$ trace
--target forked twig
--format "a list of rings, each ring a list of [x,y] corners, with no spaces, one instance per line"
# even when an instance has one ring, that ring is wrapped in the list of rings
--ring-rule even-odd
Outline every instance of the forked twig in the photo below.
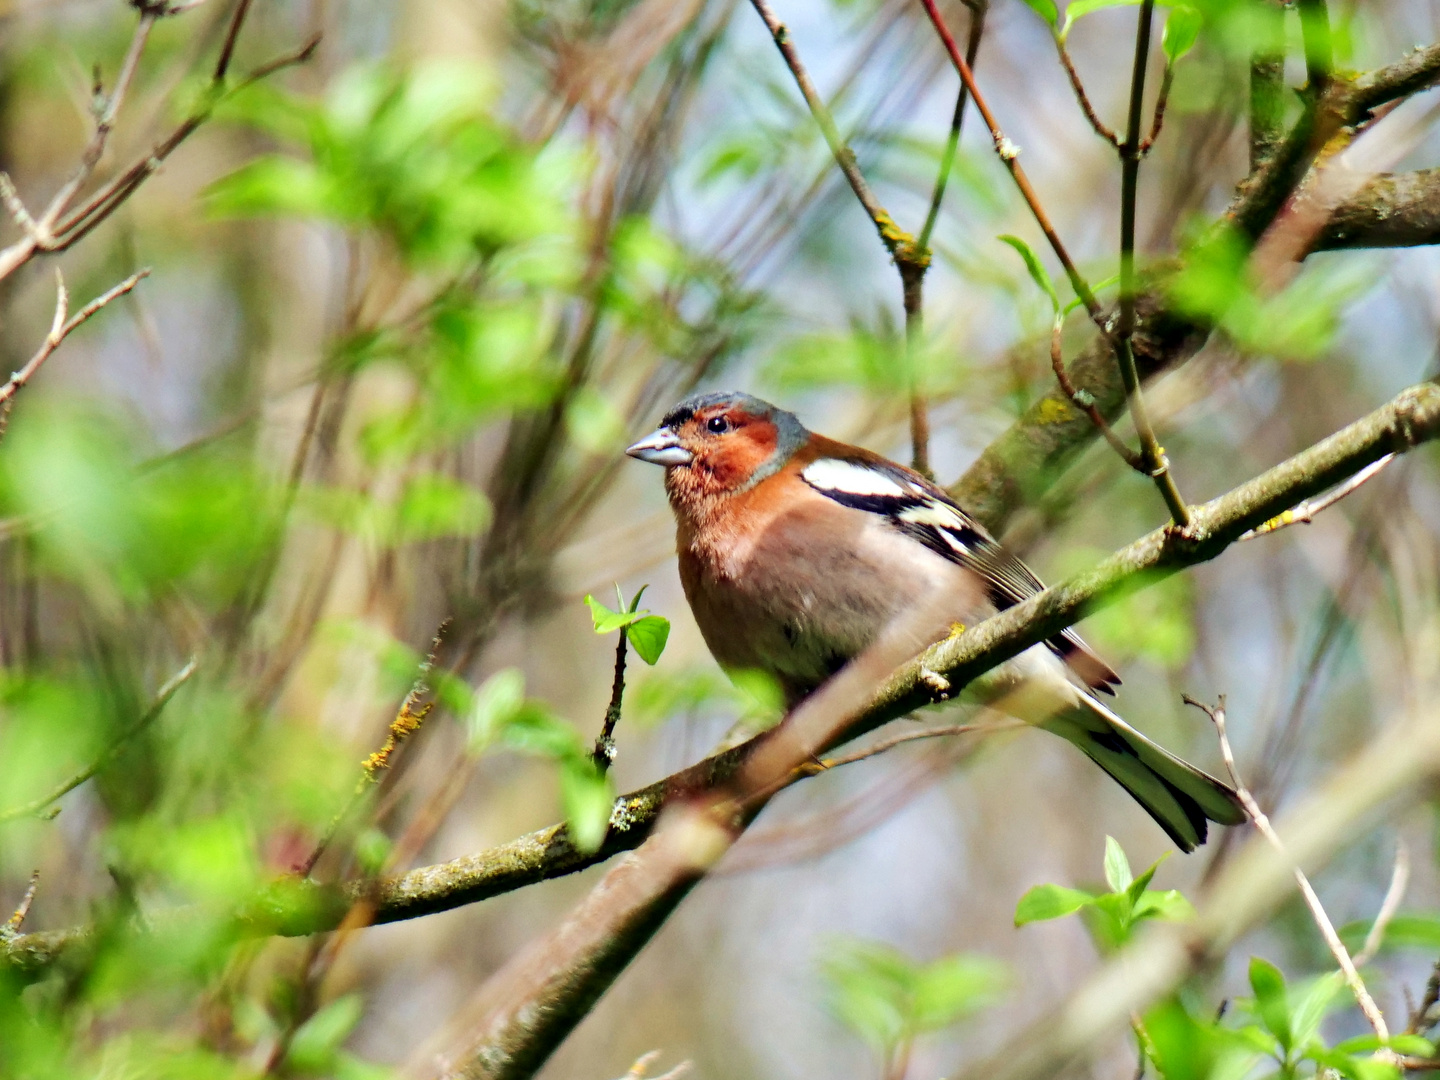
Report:
[[[1303,870],[1292,862],[1294,877],[1314,921],[1342,973],[1359,1007],[1377,1036],[1384,1042],[1391,1038],[1388,1026],[1381,1011],[1366,987],[1351,957]],[[1209,706],[1187,695],[1182,695],[1183,701],[1207,714],[1215,727],[1225,767],[1244,809],[1252,824],[1281,856],[1290,859],[1281,839],[1240,777],[1225,727],[1225,699],[1222,694],[1215,706]]]
[[[7,429],[14,398],[70,333],[115,299],[129,292],[150,272],[148,268],[135,273],[86,305],[73,317],[67,319],[69,298],[63,277],[57,267],[57,302],[50,330],[40,347],[27,363],[0,386],[0,439]]]
[[[1347,480],[1322,496],[1305,501],[1240,536],[1239,541],[1250,540],[1298,524],[1310,524],[1315,516],[1342,500],[1377,475],[1394,460],[1395,454],[1387,454],[1360,470]]]
[[[1107,442],[1132,469],[1148,475],[1146,464],[1139,454],[1131,450],[1114,431],[1096,405],[1093,396],[1074,385],[1065,368],[1062,350],[1062,322],[1058,317],[1052,327],[1051,342],[1051,364],[1059,386],[1074,406],[1084,412]]]

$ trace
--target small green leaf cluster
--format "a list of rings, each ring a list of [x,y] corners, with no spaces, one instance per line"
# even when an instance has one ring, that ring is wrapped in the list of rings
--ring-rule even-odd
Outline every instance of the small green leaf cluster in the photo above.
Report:
[[[1250,257],[1252,247],[1235,229],[1220,227],[1190,244],[1180,272],[1166,282],[1166,289],[1177,311],[1218,326],[1237,346],[1253,354],[1295,360],[1310,360],[1323,353],[1337,332],[1344,309],[1375,285],[1376,276],[1364,260],[1310,264],[1280,291],[1270,291],[1257,276]]]
[[[1171,9],[1162,34],[1162,49],[1168,62],[1173,64],[1186,55],[1195,45],[1205,20],[1201,4],[1166,0],[1156,5]],[[1063,23],[1055,0],[1024,0],[1052,29],[1060,42],[1064,43],[1076,22],[1085,16],[1102,9],[1138,5],[1141,0],[1071,0],[1065,7]]]
[[[646,663],[653,666],[664,651],[670,631],[670,621],[664,617],[650,613],[648,609],[639,609],[638,605],[647,585],[638,590],[628,607],[616,586],[618,610],[611,610],[588,593],[583,600],[590,610],[595,633],[603,635],[619,630],[623,632],[630,645]]]
[[[1016,907],[1014,922],[1017,927],[1035,922],[1052,920],[1078,912],[1083,914],[1092,937],[1103,952],[1111,952],[1126,944],[1139,924],[1149,919],[1180,920],[1192,917],[1195,912],[1187,899],[1176,890],[1151,890],[1149,885],[1163,858],[1158,860],[1137,877],[1133,876],[1125,853],[1115,838],[1107,836],[1104,869],[1109,891],[1102,892],[1045,884],[1033,887],[1022,896]]]
[[[832,944],[822,962],[822,973],[827,985],[829,1006],[836,1017],[880,1053],[888,1064],[904,1052],[917,1036],[942,1029],[994,1002],[1008,983],[1008,974],[1003,964],[990,958],[965,954],[950,955],[928,963],[915,961],[892,947],[878,942],[843,940]]]
[[[1255,956],[1248,967],[1252,996],[1233,1000],[1217,1010],[1197,1004],[1188,989],[1156,1005],[1134,1025],[1142,1054],[1164,1080],[1244,1080],[1266,1061],[1272,1066],[1271,1080],[1330,1075],[1353,1080],[1398,1080],[1401,1072],[1388,1053],[1431,1059],[1436,1050],[1429,1040],[1415,1035],[1397,1035],[1384,1042],[1371,1034],[1328,1045],[1319,1034],[1326,1014],[1344,1003],[1347,987],[1343,973],[1334,970],[1294,988],[1275,964]],[[1152,919],[1185,920],[1196,914],[1187,899],[1177,890],[1156,891],[1148,888],[1160,861],[1135,878],[1123,849],[1111,836],[1106,838],[1104,870],[1108,891],[1103,892],[1046,884],[1029,889],[1021,898],[1014,913],[1016,927],[1081,912],[1100,951],[1114,952],[1129,940],[1141,922]],[[1416,919],[1418,942],[1432,948],[1440,939],[1440,920]],[[1352,939],[1363,937],[1368,928],[1360,923],[1346,929]]]

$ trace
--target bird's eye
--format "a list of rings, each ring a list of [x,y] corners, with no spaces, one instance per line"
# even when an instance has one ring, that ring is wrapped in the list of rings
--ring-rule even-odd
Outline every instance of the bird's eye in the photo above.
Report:
[[[727,420],[722,416],[717,416],[710,419],[707,423],[707,427],[710,432],[717,434],[724,433],[729,427]]]

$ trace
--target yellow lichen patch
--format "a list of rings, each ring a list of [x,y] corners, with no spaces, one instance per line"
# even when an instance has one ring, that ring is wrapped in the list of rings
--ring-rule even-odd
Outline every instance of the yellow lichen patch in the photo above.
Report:
[[[966,630],[965,624],[958,622],[952,622],[950,625],[947,640],[956,638]]]
[[[1068,403],[1053,397],[1047,397],[1039,403],[1037,419],[1040,424],[1047,424],[1068,422],[1074,415]]]
[[[391,758],[397,746],[417,730],[434,707],[433,701],[414,711],[408,699],[402,706],[389,727],[385,742],[380,749],[368,756],[362,764],[366,778],[373,782],[378,772],[389,767]]]

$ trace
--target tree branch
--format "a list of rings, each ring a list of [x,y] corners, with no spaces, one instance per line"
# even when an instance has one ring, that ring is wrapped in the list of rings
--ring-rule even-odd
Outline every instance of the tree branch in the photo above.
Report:
[[[1403,392],[1386,405],[1299,454],[1209,503],[1194,507],[1191,527],[1158,529],[1112,555],[1100,565],[927,650],[889,677],[868,708],[821,749],[822,753],[908,713],[954,695],[976,676],[1061,630],[1142,582],[1146,585],[1218,555],[1250,529],[1268,521],[1284,509],[1332,487],[1388,453],[1399,453],[1440,436],[1440,386],[1426,382]],[[728,784],[778,728],[616,800],[606,840],[595,853],[576,849],[565,825],[554,825],[487,851],[380,881],[373,892],[376,923],[393,922],[448,910],[581,870],[636,847],[647,837],[664,806]],[[243,908],[237,919],[250,934],[302,935],[335,928],[363,885],[329,886],[291,880]],[[0,952],[6,962],[24,972],[38,972],[86,937],[86,930],[23,934]]]

